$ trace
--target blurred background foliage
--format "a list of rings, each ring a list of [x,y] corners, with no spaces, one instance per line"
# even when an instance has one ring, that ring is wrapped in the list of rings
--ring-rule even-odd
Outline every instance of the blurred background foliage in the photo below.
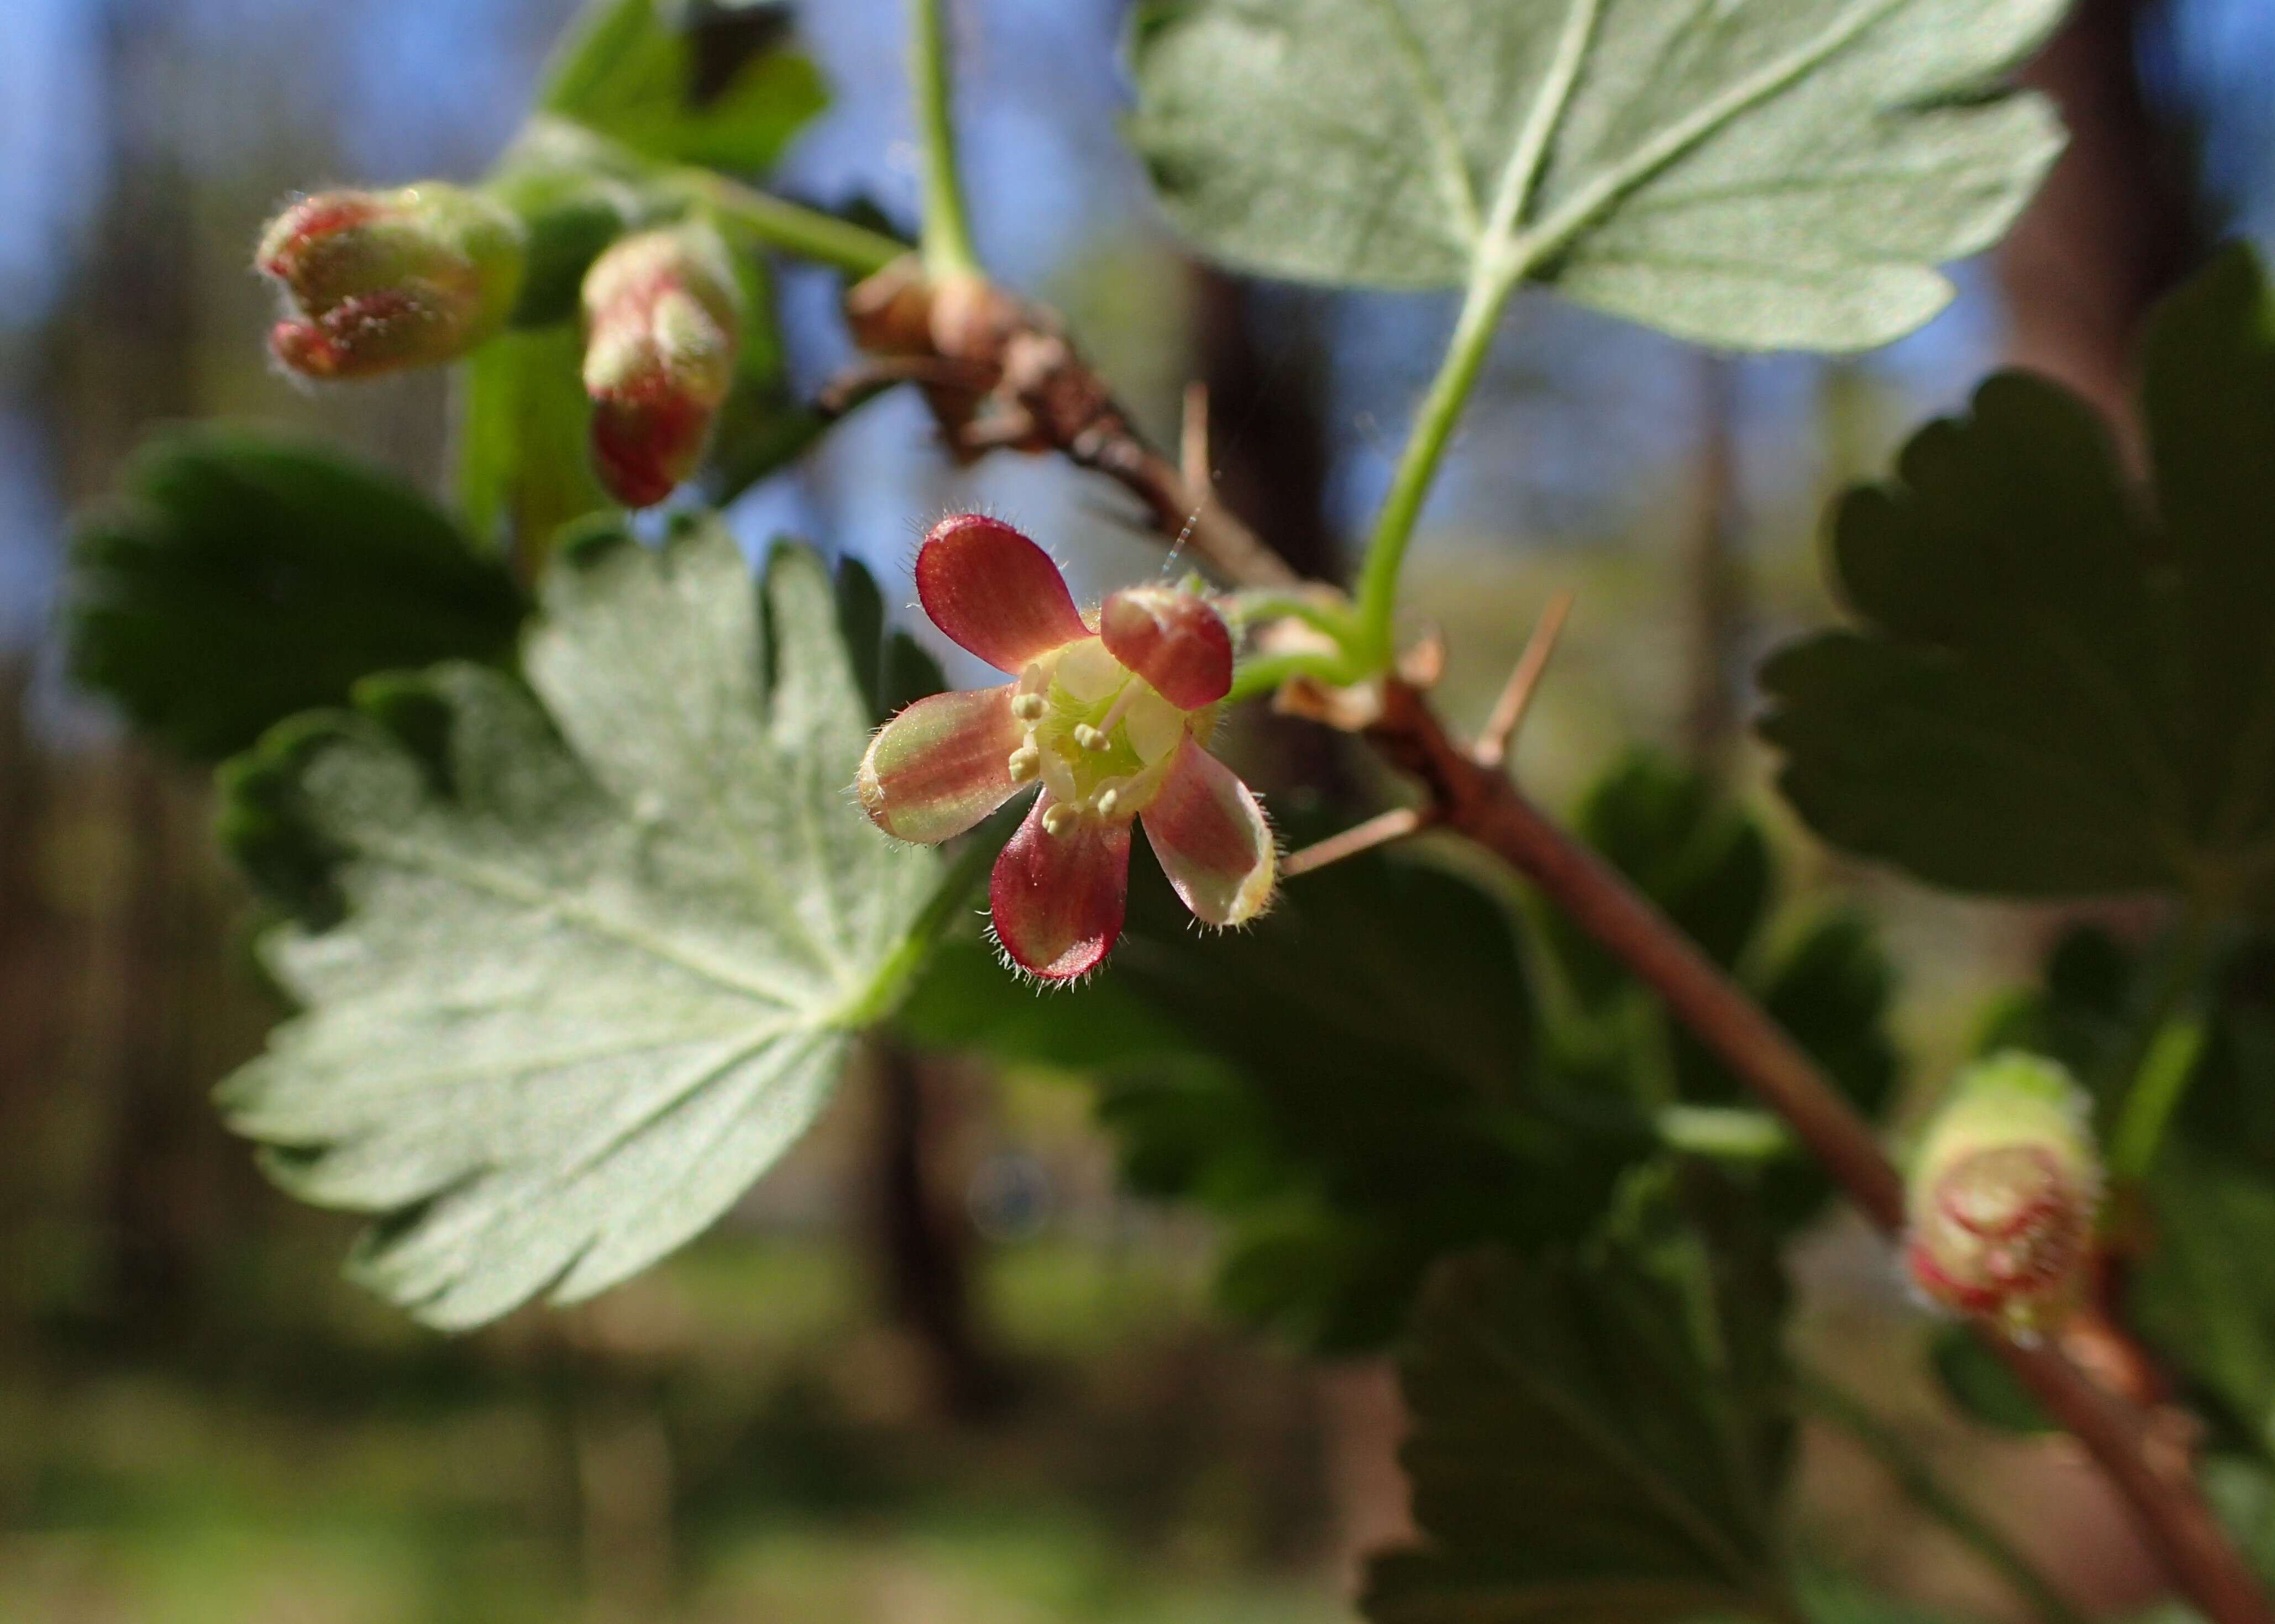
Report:
[[[1583,941],[1430,849],[1324,872],[1257,933],[1173,953],[1145,872],[1122,971],[1044,1015],[973,946],[955,948],[811,1140],[704,1242],[599,1303],[441,1341],[337,1279],[350,1225],[290,1206],[263,1186],[205,1098],[276,1016],[247,954],[253,911],[212,850],[205,774],[124,731],[65,676],[53,631],[67,515],[163,473],[129,453],[155,426],[229,417],[333,440],[413,487],[443,490],[450,386],[439,374],[313,393],[278,378],[260,349],[268,298],[246,266],[258,223],[297,188],[480,173],[517,128],[571,0],[20,0],[0,9],[0,1618],[65,1621],[841,1619],[860,1623],[1279,1624],[1343,1616],[1363,1552],[1407,1526],[1391,1446],[1404,1423],[1379,1358],[1436,1251],[1484,1241],[1576,1242],[1639,1138],[1745,1131],[1729,1081]],[[1861,1102],[1913,1109],[1924,1082],[1994,1035],[2050,1046],[2090,1076],[2110,1074],[2159,971],[2141,918],[1961,903],[1827,857],[1767,795],[1748,674],[1767,648],[1829,617],[1815,543],[1825,500],[2003,359],[2044,367],[2126,423],[2129,356],[2145,306],[2226,233],[2275,230],[2275,19],[2252,0],[2090,0],[2034,75],[2063,102],[2075,147],[2032,216],[1926,332],[1861,361],[1716,358],[1545,300],[1522,303],[1428,518],[1412,598],[1449,646],[1448,709],[1478,718],[1551,589],[1580,600],[1518,768],[1757,991]],[[1298,563],[1326,571],[1384,486],[1402,419],[1451,319],[1445,302],[1288,290],[1193,268],[1175,252],[1115,132],[1120,0],[974,0],[957,8],[977,229],[990,265],[1065,310],[1104,372],[1165,435],[1188,376],[1210,383],[1223,493]],[[1944,1367],[1989,1430],[1921,1377],[1935,1331],[1810,1176],[1774,1160],[1746,1178],[1792,1249],[1798,1347],[1989,1507],[2032,1506],[2026,1530],[2084,1602],[2118,1611],[2148,1593],[2148,1569],[2094,1479],[1958,1353]],[[888,397],[730,509],[747,545],[790,530],[872,565],[893,605],[921,521],[950,506],[991,506],[1048,540],[1089,592],[1158,563],[1117,507],[1059,465],[1005,458],[950,470],[912,400]],[[2275,1129],[2253,1113],[2275,1054],[2266,943],[2220,942],[2222,1010],[2184,1126],[2200,1174],[2168,1218],[2175,1259],[2264,1255],[2275,1210],[2225,1165],[2264,1169]],[[832,99],[787,151],[778,185],[907,227],[915,189],[896,0],[836,0],[798,19]],[[1806,1549],[1918,1604],[1999,1617],[2017,1605],[1844,1433],[1805,1427]],[[2144,1271],[2134,1300],[2238,1442],[2267,1446],[2275,1320],[2249,1295],[2222,1327],[2188,1322],[2203,1298]],[[1257,719],[1236,743],[1293,830],[1328,827],[1378,787],[1364,763]],[[781,274],[782,399],[807,396],[847,359],[829,276]],[[432,550],[424,583],[465,653],[495,648],[514,606]],[[1426,919],[1440,958],[1387,960],[1337,918]],[[205,537],[218,555],[290,570],[313,559],[291,533]],[[1369,1046],[1379,1000],[1443,1039],[1420,1061]],[[1522,1304],[1564,1286],[1478,1265],[1479,1289]],[[115,555],[143,535],[114,501],[94,533]],[[1402,1090],[1400,1136],[1370,1124],[1387,1069]],[[776,26],[770,9],[713,0],[721,26]],[[262,670],[253,643],[183,655]],[[193,758],[242,743],[221,731],[170,741]],[[577,489],[496,495],[574,511]],[[999,1064],[960,1058],[983,1022]]]

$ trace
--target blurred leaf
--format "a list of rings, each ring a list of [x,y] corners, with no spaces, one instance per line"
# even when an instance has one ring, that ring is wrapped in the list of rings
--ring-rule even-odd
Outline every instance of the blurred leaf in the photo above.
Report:
[[[2264,1456],[2275,1453],[2275,1283],[2264,1264],[2275,1251],[2275,1184],[2175,1139],[2168,1142],[2150,1182],[2155,1243],[2134,1267],[2128,1299],[2128,1319],[2165,1359],[2211,1396],[2239,1440]]]
[[[72,673],[82,684],[114,701],[137,726],[192,759],[213,761],[245,747],[278,720],[306,708],[342,703],[356,681],[375,671],[448,659],[507,661],[523,612],[522,596],[502,568],[482,557],[448,516],[405,483],[316,446],[244,429],[208,427],[162,435],[144,446],[125,470],[122,495],[86,518],[72,539],[68,637]]]
[[[810,58],[787,46],[791,9],[782,4],[743,6],[723,25],[739,31],[731,59],[705,50],[701,28],[679,26],[663,0],[597,0],[548,68],[540,104],[544,110],[577,121],[652,158],[745,174],[768,170],[793,136],[828,104],[828,88]],[[776,26],[758,26],[768,13],[780,20]]]
[[[1826,913],[1775,951],[1765,941],[1776,879],[1766,841],[1750,816],[1724,799],[1711,778],[1640,749],[1617,762],[1589,793],[1577,818],[1578,831],[1721,966],[1735,976],[1866,1115],[1877,1118],[1893,1091],[1898,1061],[1886,1028],[1893,973],[1869,924],[1851,912]],[[1543,932],[1573,999],[1548,1026],[1550,1063],[1599,1090],[1616,1090],[1645,1108],[1750,1107],[1755,1096],[1687,1030],[1668,1020],[1657,997],[1560,912],[1546,915]],[[1758,1167],[1759,1191],[1779,1224],[1795,1227],[1815,1215],[1832,1191],[1830,1182],[1813,1161],[1792,1145]]]
[[[895,992],[941,871],[933,854],[880,840],[846,796],[870,719],[841,644],[828,574],[805,548],[778,547],[760,599],[736,546],[715,525],[693,524],[656,555],[618,534],[580,543],[554,565],[525,661],[536,697],[499,674],[456,665],[365,691],[359,714],[312,715],[282,727],[229,770],[224,828],[250,869],[304,917],[265,944],[276,978],[306,1008],[223,1089],[231,1125],[273,1147],[268,1163],[281,1182],[310,1201],[383,1214],[358,1250],[356,1274],[440,1326],[480,1324],[541,1292],[575,1302],[619,1281],[707,1226],[802,1133],[834,1086],[847,1045]]]
[[[1704,8],[1693,0],[1515,4],[1500,0],[1150,0],[1137,13],[1134,56],[1140,95],[1134,134],[1173,218],[1210,253],[1269,276],[1388,287],[1454,287],[1492,274],[1516,240],[1541,243],[1533,274],[1583,302],[1699,342],[1745,347],[1863,348],[1916,328],[1947,302],[1951,287],[1932,268],[1988,246],[2014,215],[2060,145],[2057,124],[2042,100],[1994,87],[2052,30],[2061,0],[1810,0]],[[1536,182],[1495,212],[1529,133],[1543,158]],[[1556,63],[1567,45],[1580,47],[1568,99],[1556,100]]]
[[[594,513],[616,510],[592,469],[588,444],[592,406],[582,385],[583,334],[577,322],[541,329],[510,331],[479,349],[457,372],[457,484],[459,506],[475,533],[533,571],[542,565],[563,526]]]
[[[1908,1599],[1892,1598],[1848,1575],[1803,1564],[1795,1575],[1794,1583],[1801,1614],[1813,1624],[1954,1624],[1954,1615]]]
[[[883,597],[872,574],[860,562],[849,556],[841,560],[835,574],[835,597],[839,631],[873,726],[878,725],[916,700],[941,691],[946,684],[938,662],[905,632],[888,627]]]
[[[2019,374],[1995,377],[1978,392],[1971,417],[1930,426],[1904,449],[1896,483],[1853,492],[1840,507],[1833,551],[1840,581],[1863,628],[1823,634],[1779,653],[1762,673],[1774,706],[1762,731],[1787,752],[1781,786],[1803,817],[1833,843],[1960,889],[2043,897],[2175,888],[2226,905],[2257,897],[2275,861],[2275,785],[2267,729],[2275,724],[2275,552],[2264,544],[2264,521],[2275,480],[2261,448],[2275,442],[2275,311],[2252,253],[2235,248],[2165,303],[2151,325],[2144,399],[2158,481],[2153,513],[2135,502],[2103,425],[2057,385]]]
[[[578,318],[582,280],[593,261],[616,238],[679,212],[684,202],[659,183],[652,164],[571,120],[540,112],[527,121],[486,182],[485,190],[522,219],[528,235],[527,269],[511,321],[517,328],[546,328]]]
[[[1379,1557],[1372,1567],[1363,1610],[1379,1624],[1501,1624],[1553,1620],[1674,1620],[1706,1613],[1789,1620],[1795,1610],[1782,1575],[1773,1515],[1792,1442],[1778,1341],[1780,1296],[1765,1285],[1760,1249],[1720,1247],[1659,1202],[1651,1202],[1588,1251],[1527,1264],[1503,1252],[1485,1252],[1442,1266],[1421,1302],[1401,1374],[1413,1428],[1402,1452],[1425,1545]]]
[[[921,1042],[984,1046],[1000,1056],[1101,1071],[1101,1115],[1121,1142],[1126,1173],[1144,1193],[1197,1200],[1218,1213],[1228,1230],[1221,1287],[1228,1305],[1324,1350],[1376,1348],[1395,1334],[1421,1276],[1437,1257],[1492,1239],[1530,1248],[1588,1233],[1621,1170],[1651,1148],[1648,1122],[1619,1099],[1543,1090],[1535,1073],[1527,973],[1514,919],[1497,899],[1447,870],[1405,853],[1349,860],[1292,885],[1271,914],[1248,931],[1196,934],[1150,862],[1134,865],[1130,926],[1105,974],[1081,988],[1041,999],[992,966],[977,946],[943,952],[904,1011],[903,1026]]]
[[[1577,832],[1660,908],[1715,963],[1727,969],[1735,968],[1765,923],[1772,884],[1767,843],[1751,820],[1721,797],[1713,781],[1649,750],[1630,751],[1592,786],[1576,818]],[[1622,965],[1560,911],[1550,916],[1548,929],[1561,963],[1583,1003],[1599,1007],[1636,985]]]
[[[2060,1430],[2009,1366],[1966,1326],[1954,1324],[1939,1326],[1930,1347],[1930,1360],[1947,1394],[1962,1414],[1999,1431],[2033,1436],[2049,1434]]]
[[[762,244],[739,242],[736,267],[742,291],[744,313],[733,387],[719,417],[702,481],[707,500],[722,509],[759,480],[788,464],[824,434],[834,423],[800,397],[790,381],[775,307],[774,281]]]

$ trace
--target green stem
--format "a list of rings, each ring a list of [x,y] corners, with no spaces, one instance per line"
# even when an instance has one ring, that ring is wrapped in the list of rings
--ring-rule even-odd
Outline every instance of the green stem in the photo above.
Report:
[[[708,171],[690,170],[684,177],[696,195],[724,221],[736,225],[770,247],[837,268],[857,277],[870,276],[908,253],[906,245],[894,238],[829,215],[741,185]]]
[[[1231,703],[1272,692],[1296,677],[1310,677],[1331,686],[1341,686],[1357,680],[1359,674],[1347,657],[1324,651],[1260,655],[1238,664],[1226,701]]]
[[[1349,607],[1338,598],[1326,598],[1317,593],[1270,591],[1251,589],[1234,593],[1221,600],[1221,608],[1238,629],[1279,619],[1294,618],[1341,642],[1350,635],[1352,623]]]
[[[1500,318],[1522,275],[1523,267],[1483,266],[1469,285],[1444,361],[1417,412],[1368,547],[1357,592],[1357,624],[1352,653],[1364,670],[1387,669],[1393,653],[1392,623],[1401,572],[1413,530],[1470,396],[1483,368]]]
[[[935,283],[951,276],[978,275],[979,267],[971,238],[956,160],[950,102],[951,81],[945,0],[911,0],[911,31],[910,68],[923,166],[923,251],[927,278]]]
[[[1795,1386],[1804,1405],[1851,1437],[1892,1477],[1912,1501],[1932,1515],[1995,1570],[2020,1594],[2047,1624],[2087,1624],[2082,1615],[1999,1530],[1948,1489],[1914,1446],[1858,1398],[1819,1373],[1799,1369]]]
[[[2195,1072],[2209,1032],[2197,997],[2211,953],[2211,930],[2204,910],[2193,908],[2180,925],[2171,955],[2114,1077],[2123,1084],[2108,1137],[2109,1171],[2116,1184],[2137,1183],[2146,1177],[2156,1159],[2165,1130]]]

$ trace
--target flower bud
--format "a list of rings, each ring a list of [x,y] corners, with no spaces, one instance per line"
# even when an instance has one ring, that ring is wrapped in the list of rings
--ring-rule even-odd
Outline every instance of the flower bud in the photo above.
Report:
[[[1907,1267],[1915,1283],[1932,1302],[1955,1312],[1999,1319],[2011,1333],[2028,1335],[2052,1329],[2080,1303],[2087,1280],[2103,1177],[2088,1127],[2090,1105],[2063,1067],[2036,1056],[2009,1051],[1978,1063],[1962,1073],[1921,1144],[1908,1189]]]
[[[500,330],[518,298],[524,273],[525,238],[517,217],[485,197],[446,184],[430,182],[388,193],[333,192],[305,199],[270,223],[258,249],[258,268],[284,287],[298,312],[272,329],[271,349],[293,371],[321,379],[354,378],[454,359]]]
[[[732,384],[741,318],[741,297],[727,249],[714,230],[698,223],[625,238],[598,259],[585,280],[583,293],[587,336],[583,376],[594,404],[592,441],[596,466],[609,492],[631,508],[647,507],[660,502],[700,465],[716,415]]]

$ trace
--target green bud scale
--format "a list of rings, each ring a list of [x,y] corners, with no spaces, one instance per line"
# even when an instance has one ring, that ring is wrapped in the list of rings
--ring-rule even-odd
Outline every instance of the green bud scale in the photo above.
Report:
[[[2010,1051],[1970,1066],[1957,1080],[1919,1146],[1908,1187],[1907,1269],[1914,1283],[1932,1303],[1955,1312],[1998,1320],[2012,1333],[2032,1335],[2052,1329],[2077,1307],[2085,1291],[2103,1181],[2099,1159],[2089,1131],[2089,1101],[2065,1069],[2040,1057]]]

